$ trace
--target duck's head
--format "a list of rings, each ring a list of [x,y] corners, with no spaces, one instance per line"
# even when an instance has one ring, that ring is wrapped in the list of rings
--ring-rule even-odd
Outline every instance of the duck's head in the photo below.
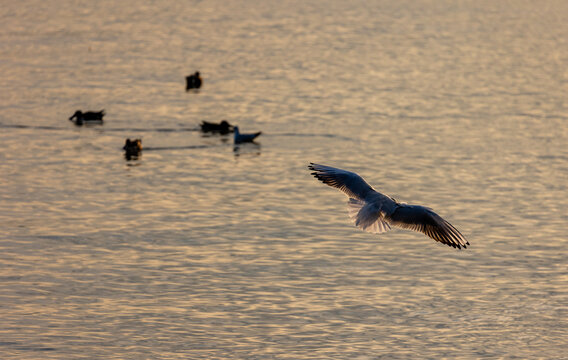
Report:
[[[73,120],[73,118],[78,118],[82,117],[82,112],[81,110],[77,110],[69,119],[69,120]]]
[[[126,138],[125,144],[123,148],[124,150],[132,152],[134,151],[138,151],[142,150],[141,139],[137,139],[131,140],[128,138],[127,140]]]

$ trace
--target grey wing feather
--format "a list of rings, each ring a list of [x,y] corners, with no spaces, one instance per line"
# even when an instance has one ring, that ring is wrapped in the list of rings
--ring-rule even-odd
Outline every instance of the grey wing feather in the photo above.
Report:
[[[310,173],[319,180],[328,185],[339,189],[351,198],[363,200],[370,191],[374,191],[372,187],[368,184],[357,174],[349,171],[318,164],[310,163],[311,164],[307,167],[315,172]]]
[[[430,209],[422,206],[401,204],[388,218],[389,222],[395,226],[416,231],[423,233],[434,240],[455,248],[466,248],[469,243],[461,233],[452,225]]]

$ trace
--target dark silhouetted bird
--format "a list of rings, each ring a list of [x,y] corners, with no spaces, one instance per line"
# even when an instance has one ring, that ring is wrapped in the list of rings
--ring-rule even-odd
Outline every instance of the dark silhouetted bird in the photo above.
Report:
[[[186,77],[186,91],[188,91],[191,89],[198,89],[201,87],[202,83],[202,77],[201,79],[200,74],[198,71],[191,75],[187,76]]]
[[[203,121],[200,125],[201,131],[206,132],[217,132],[222,134],[226,134],[233,131],[233,126],[229,124],[226,120],[223,120],[219,123],[213,123],[205,121]]]
[[[103,122],[103,118],[105,114],[104,110],[103,110],[96,112],[92,111],[88,111],[84,113],[80,110],[77,110],[69,119],[69,120],[74,121],[76,125],[83,125],[83,123],[101,123]]]
[[[123,147],[124,148],[127,159],[130,159],[130,157],[137,157],[140,153],[142,150],[142,144],[141,139],[137,139],[131,140],[129,139],[130,138],[126,139],[125,144]]]

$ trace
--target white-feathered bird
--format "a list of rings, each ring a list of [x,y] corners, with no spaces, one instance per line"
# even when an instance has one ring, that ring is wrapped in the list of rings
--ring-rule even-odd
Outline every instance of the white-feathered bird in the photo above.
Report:
[[[234,126],[233,128],[234,132],[234,143],[238,144],[239,143],[247,142],[251,142],[262,133],[260,131],[255,133],[247,134],[240,133],[239,130],[238,126]]]
[[[365,231],[376,233],[381,233],[390,230],[392,226],[421,232],[439,242],[458,249],[465,248],[470,244],[460,232],[448,222],[438,215],[431,209],[423,206],[403,204],[390,197],[376,191],[357,174],[349,171],[318,164],[310,163],[308,169],[315,171],[311,174],[324,183],[343,191],[349,198],[348,202],[350,215],[358,227]]]

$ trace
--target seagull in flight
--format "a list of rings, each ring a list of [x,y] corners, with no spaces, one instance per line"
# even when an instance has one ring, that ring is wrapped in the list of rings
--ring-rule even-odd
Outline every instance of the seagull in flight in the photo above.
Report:
[[[356,173],[311,162],[308,168],[313,171],[312,175],[323,183],[341,190],[349,197],[348,203],[350,215],[356,226],[367,232],[382,233],[390,230],[392,226],[421,232],[434,240],[458,249],[465,248],[470,244],[457,229],[429,208],[423,206],[400,203],[393,198],[375,191],[365,180]]]

